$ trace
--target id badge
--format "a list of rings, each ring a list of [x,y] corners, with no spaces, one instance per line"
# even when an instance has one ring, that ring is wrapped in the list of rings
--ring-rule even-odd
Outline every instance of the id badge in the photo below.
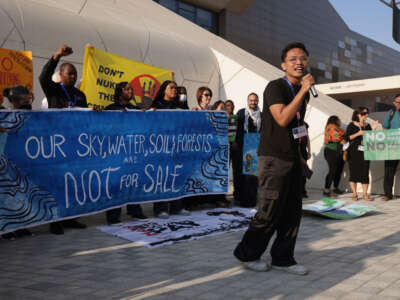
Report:
[[[292,132],[294,139],[298,139],[300,138],[308,135],[307,133],[307,129],[305,125],[301,125],[303,126],[296,127],[292,129]]]
[[[364,151],[364,146],[363,145],[359,145],[357,149],[359,150],[357,151]]]

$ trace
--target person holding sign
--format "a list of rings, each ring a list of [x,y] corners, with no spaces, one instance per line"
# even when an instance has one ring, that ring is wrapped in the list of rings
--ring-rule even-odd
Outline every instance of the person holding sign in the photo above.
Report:
[[[394,179],[398,164],[400,160],[385,160],[384,167],[384,195],[380,200],[387,201],[393,199],[393,187]],[[394,106],[391,110],[386,113],[384,121],[382,125],[384,129],[400,129],[400,94],[397,94],[394,98],[394,103],[393,101]]]
[[[179,103],[176,101],[177,93],[177,85],[175,81],[167,80],[162,83],[158,92],[153,101],[151,105],[150,110],[163,109],[179,109],[180,107]],[[173,201],[163,202],[157,202],[153,204],[153,211],[155,216],[160,218],[165,219],[169,218],[169,213],[173,214],[186,215],[190,215],[189,211],[183,208],[182,200],[178,199]],[[170,209],[168,212],[168,208]]]
[[[258,210],[251,222],[241,241],[234,251],[234,255],[241,261],[243,266],[254,271],[267,271],[270,267],[265,261],[260,259],[267,247],[272,236],[276,232],[276,237],[271,249],[272,263],[271,267],[280,270],[299,275],[304,275],[308,273],[307,268],[298,264],[294,258],[294,251],[301,218],[302,204],[302,167],[299,155],[299,140],[307,130],[305,129],[304,118],[309,97],[309,91],[314,83],[314,79],[311,74],[303,75],[309,66],[308,52],[302,43],[291,43],[283,49],[281,57],[281,66],[285,73],[284,77],[269,82],[264,92],[264,97],[258,161],[259,170],[258,179],[260,193]]]
[[[107,106],[104,110],[116,110],[127,111],[127,109],[139,109],[139,107],[132,105],[131,101],[134,97],[134,92],[132,86],[127,82],[121,82],[116,84],[114,96],[114,103]],[[132,218],[143,219],[148,219],[143,213],[141,206],[138,204],[127,205],[127,212]],[[115,224],[121,222],[120,218],[121,214],[121,207],[113,209],[106,211],[106,218],[108,224]]]
[[[328,118],[327,123],[325,128],[324,141],[325,146],[324,151],[324,157],[328,164],[329,171],[325,178],[325,185],[323,193],[324,196],[330,197],[331,192],[330,188],[333,181],[334,187],[333,192],[336,194],[343,194],[343,191],[339,189],[339,184],[341,177],[343,169],[344,164],[343,157],[342,146],[345,142],[344,135],[345,137],[345,131],[341,127],[341,122],[338,116],[333,115]]]
[[[374,200],[368,196],[369,174],[369,169],[370,163],[368,160],[364,160],[364,149],[362,140],[366,130],[375,130],[378,125],[378,121],[375,121],[372,126],[367,123],[366,120],[368,118],[369,112],[368,108],[364,107],[358,107],[353,111],[352,122],[347,127],[346,134],[346,138],[350,143],[348,150],[348,154],[349,174],[350,172],[349,180],[353,195],[352,200],[356,201],[358,200],[357,189],[357,184],[359,181],[362,185],[363,193],[363,200],[372,201]]]
[[[52,80],[53,74],[58,64],[61,57],[67,56],[73,53],[73,49],[66,45],[62,45],[54,55],[49,60],[43,68],[39,77],[39,81],[47,99],[48,103],[48,108],[72,108],[79,107],[86,108],[87,106],[86,95],[74,86],[77,80],[77,71],[74,65],[70,63],[65,63],[61,64],[59,73],[61,82],[57,83]],[[75,219],[71,219],[69,220],[54,222],[50,224],[50,232],[54,234],[64,234],[63,226],[73,228],[77,228],[81,229],[86,228],[86,225],[79,222]]]

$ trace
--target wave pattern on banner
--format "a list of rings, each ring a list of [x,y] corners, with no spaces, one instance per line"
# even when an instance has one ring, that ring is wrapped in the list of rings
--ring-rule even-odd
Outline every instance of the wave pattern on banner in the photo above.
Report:
[[[0,156],[0,196],[3,200],[0,207],[0,230],[6,230],[11,226],[17,225],[28,226],[34,223],[38,224],[39,223],[51,220],[56,217],[56,202],[52,196],[46,191],[35,185],[24,175],[19,171],[17,167],[10,162],[5,156]]]

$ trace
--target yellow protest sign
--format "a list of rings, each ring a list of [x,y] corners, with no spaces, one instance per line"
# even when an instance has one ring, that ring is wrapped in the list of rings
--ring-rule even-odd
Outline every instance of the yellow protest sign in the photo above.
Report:
[[[28,51],[22,51],[7,49],[0,48],[0,92],[2,92],[4,88],[10,88],[16,85],[25,85],[31,92],[33,89],[33,75],[32,56],[32,52]]]
[[[166,80],[172,80],[173,75],[171,71],[145,64],[104,51],[90,46],[86,46],[83,67],[83,75],[80,89],[85,93],[89,106],[98,105],[104,107],[114,102],[113,96],[116,84],[120,82],[127,82],[133,87],[135,98],[132,104],[140,106],[149,106],[154,98],[161,84]]]

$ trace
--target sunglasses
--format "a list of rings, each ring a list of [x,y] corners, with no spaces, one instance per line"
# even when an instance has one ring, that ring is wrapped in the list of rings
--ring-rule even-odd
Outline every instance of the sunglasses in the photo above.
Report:
[[[211,94],[207,93],[204,93],[203,96],[207,97],[211,97]]]
[[[370,113],[368,112],[361,112],[361,115],[368,115]]]

